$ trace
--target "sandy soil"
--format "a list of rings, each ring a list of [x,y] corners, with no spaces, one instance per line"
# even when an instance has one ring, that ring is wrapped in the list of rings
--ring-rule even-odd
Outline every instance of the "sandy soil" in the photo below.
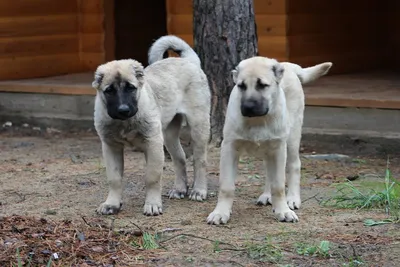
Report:
[[[210,198],[201,204],[187,200],[170,200],[164,195],[164,215],[156,217],[147,217],[141,214],[144,201],[144,159],[143,154],[126,150],[124,203],[122,211],[114,217],[115,227],[134,227],[133,223],[149,231],[163,231],[162,240],[181,234],[189,234],[162,242],[163,249],[147,258],[146,251],[138,250],[134,256],[139,264],[147,266],[358,266],[351,260],[358,259],[364,262],[363,266],[400,266],[400,226],[393,224],[371,227],[363,226],[363,220],[367,218],[385,218],[383,211],[367,211],[341,210],[319,206],[319,200],[335,192],[333,184],[345,181],[346,177],[358,175],[357,181],[374,183],[383,181],[387,155],[376,150],[360,149],[359,141],[345,148],[337,143],[323,143],[313,140],[304,140],[302,147],[302,153],[343,153],[351,156],[352,160],[318,160],[302,159],[302,207],[297,213],[300,219],[299,223],[280,223],[275,220],[270,206],[261,207],[254,204],[262,190],[263,174],[261,161],[245,157],[240,162],[240,176],[237,181],[237,191],[232,218],[226,226],[211,226],[206,224],[206,217],[214,208],[217,200],[219,151],[215,148],[210,149],[208,170]],[[92,133],[82,133],[71,135],[56,134],[22,133],[3,131],[0,135],[0,216],[29,215],[56,220],[82,221],[82,215],[88,220],[101,217],[104,221],[111,221],[111,217],[97,215],[94,210],[106,197],[107,189],[99,139]],[[295,250],[299,244],[317,244],[323,240],[332,241],[331,258],[325,258],[300,255]],[[171,162],[167,159],[163,180],[163,194],[173,185],[174,175]],[[394,177],[400,177],[400,155],[390,154],[391,168]],[[282,257],[276,262],[261,253],[269,246],[282,251]],[[189,178],[193,175],[191,162],[189,168]],[[164,232],[169,228],[177,228],[175,232]]]

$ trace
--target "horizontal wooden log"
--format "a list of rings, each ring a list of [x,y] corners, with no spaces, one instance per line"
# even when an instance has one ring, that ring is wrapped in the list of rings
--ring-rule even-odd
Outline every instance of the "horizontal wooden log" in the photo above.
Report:
[[[367,29],[372,33],[377,32],[381,28],[380,24],[375,22],[380,18],[372,11],[370,13],[356,14],[296,14],[288,16],[288,35],[299,35],[332,33],[356,33],[360,30]]]
[[[94,14],[103,13],[103,4],[104,6],[103,0],[78,0],[79,2],[79,9],[81,14],[91,14],[96,13]],[[109,0],[104,0],[107,1],[111,1]]]
[[[77,85],[49,85],[43,84],[35,85],[15,83],[3,82],[0,81],[0,92],[6,92],[29,93],[36,93],[51,94],[74,95],[96,95],[96,90],[92,88],[89,83],[87,86]]]
[[[81,34],[79,35],[80,39],[80,52],[85,53],[103,53],[104,51],[104,34],[102,33],[96,33],[92,34]]]
[[[12,18],[16,17],[39,16],[60,15],[65,14],[76,14],[77,10],[77,1],[65,0],[4,0],[0,0],[0,18],[8,17]],[[90,2],[94,0],[86,0]]]
[[[376,12],[385,6],[381,1],[372,0],[370,1],[361,0],[341,1],[332,1],[310,0],[286,0],[287,12],[288,15],[297,14],[355,14],[369,12]]]
[[[63,35],[41,36],[28,37],[10,38],[0,38],[0,58],[23,57],[29,56],[44,55],[55,54],[78,53],[78,42],[79,40],[77,34],[71,34],[69,35]]]
[[[285,14],[286,2],[282,0],[254,0],[254,4],[255,14]],[[193,7],[192,0],[167,0],[166,2],[167,6],[168,14],[177,14],[181,15],[186,14],[193,14]]]
[[[370,35],[361,32],[355,33],[339,33],[333,34],[329,33],[314,35],[303,35],[287,36],[288,40],[290,55],[294,57],[317,56],[323,54],[344,54],[352,51],[361,49],[374,50],[374,49],[378,50],[378,43],[372,40]]]
[[[257,31],[259,36],[282,36],[286,35],[286,15],[270,15],[260,14],[256,16]],[[193,30],[193,18],[192,14],[172,14],[168,17],[167,26],[168,32],[172,34],[192,34]]]
[[[103,33],[104,29],[103,27],[104,15],[101,13],[97,14],[83,14],[79,16],[79,31],[82,33]]]
[[[372,51],[358,50],[356,51],[350,51],[344,54],[328,55],[323,55],[303,57],[294,57],[290,56],[289,61],[300,65],[304,67],[308,67],[324,62],[328,61],[333,63],[333,66],[328,75],[337,74],[341,74],[354,72],[365,71],[384,67],[384,58],[383,58]]]
[[[73,34],[77,33],[78,29],[78,16],[75,14],[71,14],[69,15],[50,15],[30,17],[6,17],[0,18],[0,36],[15,37],[41,36],[46,35],[52,35]]]
[[[83,71],[79,59],[79,53],[73,53],[71,54],[48,55],[40,56],[23,57],[9,58],[4,58],[0,59],[0,66],[7,66],[0,69],[0,80],[15,79],[22,79],[42,77],[71,73]]]
[[[80,61],[82,65],[83,70],[86,71],[95,71],[96,68],[101,64],[105,63],[105,53],[101,52],[97,53],[82,53],[80,56]]]
[[[262,36],[258,37],[258,50],[260,55],[262,56],[274,58],[286,58],[287,56],[287,38],[284,36]]]

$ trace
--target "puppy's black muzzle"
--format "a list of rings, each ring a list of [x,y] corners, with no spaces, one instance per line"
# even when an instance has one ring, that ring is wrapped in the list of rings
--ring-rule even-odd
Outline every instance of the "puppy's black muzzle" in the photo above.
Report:
[[[263,104],[255,100],[246,100],[241,103],[241,112],[244,117],[254,117],[265,116],[267,113],[268,115],[269,108],[264,106]]]

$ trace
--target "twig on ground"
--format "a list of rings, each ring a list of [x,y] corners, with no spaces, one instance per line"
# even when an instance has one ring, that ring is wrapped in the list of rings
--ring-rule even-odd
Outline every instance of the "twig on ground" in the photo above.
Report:
[[[319,194],[318,192],[316,195],[315,193],[315,195],[308,198],[302,201],[304,203],[309,200],[316,198]]]
[[[143,229],[138,225],[135,223],[131,221],[129,222],[134,225],[136,227],[143,233],[144,233]]]
[[[81,216],[81,217],[85,224],[89,226],[90,227],[92,227],[87,221],[85,217],[83,216]]]

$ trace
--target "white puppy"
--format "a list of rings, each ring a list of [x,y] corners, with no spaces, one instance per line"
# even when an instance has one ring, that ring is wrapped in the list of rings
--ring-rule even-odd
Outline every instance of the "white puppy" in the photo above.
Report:
[[[315,80],[328,72],[333,63],[327,62],[306,69],[292,63],[280,63],[273,59],[262,57],[254,57],[241,61],[232,73],[235,84],[229,99],[223,133],[220,164],[220,187],[217,206],[207,219],[208,223],[214,224],[227,223],[231,215],[234,196],[238,162],[240,155],[245,152],[264,160],[266,168],[265,190],[256,203],[264,205],[271,203],[276,217],[279,221],[294,222],[298,221],[298,217],[292,209],[300,208],[301,203],[300,192],[300,172],[301,164],[299,155],[304,109],[304,93],[301,85]],[[287,167],[288,177],[288,192],[285,196],[285,167]]]
[[[93,86],[97,91],[94,116],[96,130],[101,140],[107,179],[109,183],[109,191],[107,199],[98,207],[97,212],[101,214],[114,214],[118,212],[122,204],[122,193],[123,189],[122,180],[124,169],[124,146],[134,146],[144,151],[146,162],[146,198],[143,212],[147,215],[157,215],[162,214],[161,183],[164,161],[164,143],[172,158],[176,175],[174,188],[169,193],[170,198],[182,198],[188,194],[188,185],[185,156],[178,137],[184,120],[189,124],[191,139],[193,140],[194,182],[189,198],[193,200],[202,201],[207,197],[206,160],[210,126],[209,118],[210,110],[210,93],[207,78],[201,68],[198,56],[187,43],[175,36],[163,36],[154,43],[149,52],[149,60],[151,65],[144,69],[140,63],[132,59],[110,61],[99,66],[96,71]],[[161,59],[167,49],[172,49],[180,53],[181,57],[175,58]]]

